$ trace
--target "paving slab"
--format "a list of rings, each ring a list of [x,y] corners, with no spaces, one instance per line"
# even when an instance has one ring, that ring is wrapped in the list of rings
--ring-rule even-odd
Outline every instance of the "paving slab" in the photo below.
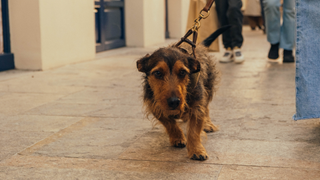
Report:
[[[50,132],[54,133],[59,131],[81,120],[81,118],[77,117],[55,116],[50,116],[30,115],[14,115],[16,116],[3,117],[1,121],[0,122],[0,130],[3,131],[27,132]]]
[[[52,102],[64,96],[62,95],[56,94],[52,94],[32,93],[10,93],[3,95],[0,100],[0,114],[7,115],[15,115],[20,114],[32,109],[33,108],[43,105],[49,102]]]
[[[43,139],[52,134],[53,133],[45,132],[31,132],[19,131],[1,130],[0,135],[0,162],[5,159],[9,158],[14,155],[22,151],[26,148]]]
[[[219,180],[223,180],[244,179],[248,180],[267,179],[265,180],[278,179],[284,180],[301,179],[315,180],[319,179],[320,170],[310,170],[295,168],[283,168],[263,167],[259,167],[237,166],[224,166],[220,173]]]
[[[70,65],[42,72],[38,71],[23,71],[15,70],[0,72],[0,179],[212,179],[216,180],[227,179],[288,179],[292,180],[309,179],[320,179],[320,119],[293,121],[292,116],[295,112],[295,64],[284,64],[280,61],[273,63],[267,62],[267,55],[270,45],[261,31],[251,31],[249,27],[244,27],[245,42],[242,48],[246,60],[243,64],[225,63],[217,63],[217,67],[221,72],[219,88],[209,107],[212,122],[221,128],[216,133],[203,134],[202,141],[210,158],[202,162],[191,160],[187,157],[187,150],[171,147],[165,129],[154,121],[145,117],[142,99],[142,74],[136,70],[136,61],[142,56],[177,40],[171,39],[164,44],[143,48],[126,47],[98,53],[95,60]],[[216,62],[224,52],[213,52]],[[185,133],[186,123],[178,121]]]
[[[216,180],[218,177],[222,167],[221,165],[198,164],[163,162],[141,161],[115,160],[101,160],[91,159],[69,158],[34,157],[28,156],[15,156],[6,161],[6,166],[0,165],[0,177],[12,179],[26,178],[27,179],[188,179],[211,179]]]
[[[151,130],[149,125],[140,124],[141,120],[137,119],[128,119],[94,118],[90,118],[90,120],[86,127],[81,129],[76,129],[72,126],[62,130],[64,132],[58,132],[59,136],[49,137],[39,144],[43,146],[35,149],[33,152],[23,152],[20,154],[31,154],[43,156],[62,157],[75,157],[82,158],[105,159],[114,159],[116,158],[146,131]],[[88,118],[81,120],[86,122]],[[63,133],[66,131],[70,133]]]
[[[61,85],[57,85],[56,80],[61,80],[61,75],[60,77],[52,76],[49,79],[48,76],[42,77],[44,75],[37,73],[30,73],[27,77],[12,79],[0,82],[0,91],[10,92],[21,93],[40,93],[61,94],[67,94],[71,93],[76,92],[82,89],[82,87],[66,86]]]

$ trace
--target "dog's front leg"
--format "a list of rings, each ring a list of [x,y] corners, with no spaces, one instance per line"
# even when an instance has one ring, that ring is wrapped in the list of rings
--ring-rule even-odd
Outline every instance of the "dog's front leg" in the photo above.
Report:
[[[188,157],[195,160],[199,160],[202,161],[207,159],[209,157],[208,156],[205,149],[201,143],[201,139],[200,135],[203,130],[204,119],[203,115],[196,115],[193,113],[190,118],[188,126],[187,139],[187,143]]]
[[[169,136],[170,142],[171,145],[175,147],[182,148],[184,148],[186,145],[186,139],[183,133],[183,132],[176,122],[176,120],[174,119],[162,117],[158,119],[165,127]]]

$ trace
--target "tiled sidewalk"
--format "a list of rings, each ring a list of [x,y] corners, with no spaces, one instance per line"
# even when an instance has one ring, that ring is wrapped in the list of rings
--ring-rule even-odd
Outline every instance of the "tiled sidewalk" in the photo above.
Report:
[[[187,150],[170,147],[168,138],[161,126],[152,127],[152,123],[144,117],[142,110],[141,89],[141,75],[136,69],[135,60],[158,47],[142,48],[122,48],[97,54],[96,60],[80,63],[42,72],[20,71],[16,70],[0,72],[0,179],[145,179],[251,179],[255,180],[260,179],[320,179],[320,121],[317,119],[294,122],[291,118],[295,111],[295,86],[294,82],[295,64],[270,63],[266,61],[269,45],[261,31],[252,31],[244,27],[245,41],[243,50],[246,60],[243,64],[217,64],[222,74],[220,87],[210,107],[212,121],[221,127],[219,132],[208,134],[207,138],[203,138],[204,145],[210,157],[207,161],[200,162],[187,159]],[[213,54],[220,58],[222,52]]]

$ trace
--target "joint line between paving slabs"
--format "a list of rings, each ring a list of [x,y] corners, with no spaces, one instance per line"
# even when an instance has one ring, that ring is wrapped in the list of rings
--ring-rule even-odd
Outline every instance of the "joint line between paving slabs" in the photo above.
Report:
[[[48,137],[44,138],[44,139],[39,141],[34,144],[18,153],[20,155],[30,155],[32,154],[43,147],[44,146],[54,142],[68,134],[81,129],[85,127],[90,124],[94,123],[101,120],[100,118],[94,118],[90,117],[90,118],[87,117],[57,132],[53,134]]]

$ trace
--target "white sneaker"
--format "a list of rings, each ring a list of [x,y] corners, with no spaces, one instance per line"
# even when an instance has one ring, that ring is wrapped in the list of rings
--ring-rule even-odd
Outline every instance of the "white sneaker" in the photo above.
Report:
[[[244,60],[244,56],[243,56],[240,48],[236,47],[233,49],[234,61],[236,63],[243,63],[245,59]]]
[[[226,50],[223,56],[219,61],[219,62],[224,63],[232,62],[233,60],[233,56],[234,56],[232,51],[231,48],[230,48],[226,49]]]

